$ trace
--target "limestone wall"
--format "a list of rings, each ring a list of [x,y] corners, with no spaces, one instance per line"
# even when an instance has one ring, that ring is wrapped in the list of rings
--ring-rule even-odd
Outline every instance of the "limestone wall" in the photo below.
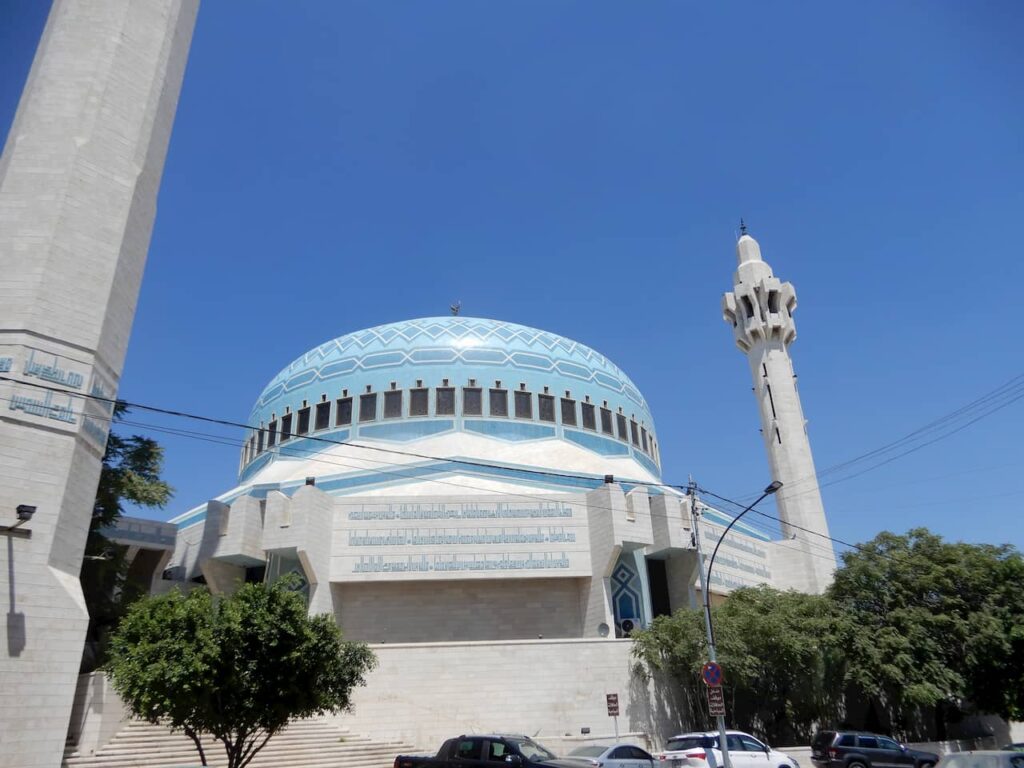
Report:
[[[606,710],[605,693],[618,693],[620,705],[619,732],[652,747],[683,727],[681,714],[667,687],[654,685],[634,674],[630,640],[575,639],[488,643],[434,643],[414,645],[372,645],[380,664],[370,676],[367,686],[356,693],[354,712],[342,716],[343,723],[353,731],[377,737],[400,738],[426,750],[435,750],[445,738],[469,732],[511,732],[528,734],[557,752],[578,745],[581,728],[590,727],[593,742],[612,737],[614,725]]]

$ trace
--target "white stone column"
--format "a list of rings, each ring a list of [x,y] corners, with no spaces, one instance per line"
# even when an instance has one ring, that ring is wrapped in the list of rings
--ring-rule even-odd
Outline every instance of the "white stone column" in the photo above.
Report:
[[[829,533],[789,349],[796,336],[793,314],[797,306],[794,287],[775,278],[769,265],[763,261],[758,242],[744,233],[737,243],[738,269],[734,277],[734,290],[723,297],[723,317],[733,328],[736,345],[748,357],[772,480],[782,481],[783,487],[775,497],[785,539],[772,547],[772,578],[777,586],[819,594],[831,583],[836,564]]]
[[[55,0],[0,162],[0,376],[15,380],[0,382],[0,526],[13,524],[19,503],[36,506],[29,539],[0,537],[5,560],[0,570],[6,629],[0,662],[0,762],[21,768],[60,765],[88,621],[78,578],[108,428],[109,408],[75,396],[83,394],[116,395],[155,215],[156,198],[197,9],[197,0]]]

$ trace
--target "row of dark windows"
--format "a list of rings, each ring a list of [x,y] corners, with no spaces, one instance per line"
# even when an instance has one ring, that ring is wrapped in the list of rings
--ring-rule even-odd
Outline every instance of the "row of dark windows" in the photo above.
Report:
[[[456,387],[449,386],[433,387],[434,413],[430,414],[431,388],[420,386],[405,390],[393,388],[380,393],[368,391],[354,398],[346,391],[334,401],[326,399],[312,405],[305,403],[297,412],[287,412],[278,418],[274,414],[268,425],[255,430],[243,449],[243,465],[267,450],[294,438],[331,428],[351,425],[353,420],[362,423],[407,417],[456,416]],[[534,420],[534,412],[539,421],[600,432],[635,446],[657,459],[657,442],[643,424],[619,411],[614,413],[605,402],[600,408],[586,398],[582,403],[568,395],[559,398],[546,392],[535,394],[524,389],[510,390],[495,381],[495,387],[485,389],[471,384],[461,388],[461,415],[468,417],[489,417]]]

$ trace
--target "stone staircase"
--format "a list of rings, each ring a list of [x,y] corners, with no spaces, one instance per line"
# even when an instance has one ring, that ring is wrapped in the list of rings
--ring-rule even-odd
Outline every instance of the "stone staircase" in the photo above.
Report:
[[[391,768],[397,754],[416,752],[410,745],[397,741],[374,741],[366,737],[354,735],[325,717],[292,721],[287,728],[275,735],[250,763],[251,768]],[[192,740],[180,732],[174,734],[166,727],[132,719],[104,748],[91,755],[68,752],[65,756],[62,768],[168,768],[201,766],[199,755]],[[202,742],[209,765],[222,768],[227,765],[223,744],[206,735]]]

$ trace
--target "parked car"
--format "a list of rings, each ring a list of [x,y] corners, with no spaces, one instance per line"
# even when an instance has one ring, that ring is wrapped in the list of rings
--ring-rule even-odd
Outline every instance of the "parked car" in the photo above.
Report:
[[[654,768],[654,759],[652,755],[636,745],[624,743],[609,745],[590,745],[578,747],[570,752],[565,759],[575,761],[593,768]]]
[[[998,751],[974,751],[948,754],[942,757],[938,764],[938,768],[1024,768],[1024,752],[1013,749],[1005,749]]]
[[[1011,751],[1024,752],[1024,742],[1017,743],[1013,743],[1005,745],[1000,749],[1003,751]]]
[[[934,753],[910,749],[887,736],[865,732],[822,730],[814,736],[811,746],[811,760],[816,768],[934,768],[939,761],[939,756]]]
[[[527,736],[511,734],[492,734],[488,735],[462,735],[445,741],[435,756],[400,755],[395,758],[394,768],[496,768],[500,765],[504,768],[581,768],[579,762],[562,759]]]
[[[719,735],[717,731],[675,735],[667,740],[665,751],[658,753],[659,764],[665,768],[720,768],[724,765],[722,753],[719,747]],[[789,755],[773,750],[765,743],[746,733],[735,731],[726,731],[726,743],[733,768],[799,768],[798,762]]]

